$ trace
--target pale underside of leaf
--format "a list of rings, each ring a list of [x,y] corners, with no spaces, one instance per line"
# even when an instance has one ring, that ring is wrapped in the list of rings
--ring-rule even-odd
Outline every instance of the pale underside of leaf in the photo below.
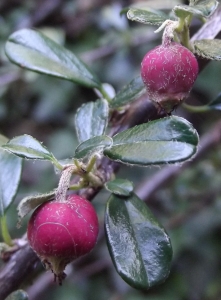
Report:
[[[54,198],[55,196],[55,192],[56,192],[55,190],[48,193],[35,195],[28,196],[22,199],[17,208],[18,214],[18,226],[19,228],[21,224],[21,220],[30,212],[34,209],[41,204]]]
[[[207,59],[210,59],[220,61],[221,59],[221,40],[217,39],[212,40],[203,39],[205,40],[196,40],[194,43],[194,51],[197,55]]]

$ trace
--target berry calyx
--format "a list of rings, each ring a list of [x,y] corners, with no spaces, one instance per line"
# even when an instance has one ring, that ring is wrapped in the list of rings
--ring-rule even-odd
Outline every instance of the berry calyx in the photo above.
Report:
[[[186,98],[187,98],[198,75],[198,62],[192,52],[180,44],[173,42],[162,45],[156,47],[147,53],[144,57],[141,64],[141,76],[146,87],[149,99],[155,103],[155,104],[169,113]]]
[[[96,243],[99,229],[97,215],[93,206],[88,200],[77,195],[71,195],[67,197],[65,202],[59,202],[55,200],[47,202],[39,206],[34,212],[30,219],[28,226],[27,234],[30,245],[40,258],[47,268],[51,269],[55,276],[55,282],[57,278],[60,285],[65,276],[64,270],[67,264],[79,257],[88,253],[93,249]]]

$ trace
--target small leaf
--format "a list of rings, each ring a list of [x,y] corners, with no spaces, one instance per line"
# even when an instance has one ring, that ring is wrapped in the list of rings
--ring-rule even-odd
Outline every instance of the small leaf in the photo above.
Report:
[[[127,11],[127,16],[131,21],[135,21],[146,24],[153,25],[160,25],[169,18],[166,15],[160,11],[145,7],[144,9],[140,8],[130,8],[128,12]]]
[[[118,179],[115,179],[106,183],[105,185],[106,189],[114,194],[124,196],[129,196],[133,190],[133,183],[131,181],[124,179],[116,178]]]
[[[41,194],[28,196],[22,199],[17,208],[19,221],[18,222],[18,227],[20,227],[20,223],[23,218],[30,212],[34,209],[41,204],[54,198],[55,196],[55,191],[50,191],[52,192]]]
[[[0,148],[0,171],[1,169],[0,176],[0,216],[3,216],[10,205],[13,201],[16,195],[20,180],[22,169],[22,159]]]
[[[128,84],[122,88],[112,100],[109,105],[113,108],[115,108],[123,106],[137,99],[142,95],[145,93],[146,89],[140,76],[139,76],[134,79]]]
[[[179,17],[184,13],[186,13],[186,15],[191,14],[195,15],[199,17],[203,17],[207,18],[211,16],[212,14],[216,9],[218,5],[218,1],[214,0],[201,0],[203,1],[198,1],[195,6],[181,5],[177,5],[173,8],[173,12]]]
[[[100,99],[96,101],[83,104],[77,111],[75,117],[75,125],[78,138],[79,142],[83,142],[95,136],[103,135],[105,132],[108,120],[109,109],[107,101],[104,99]]]
[[[134,193],[129,197],[121,198],[115,195],[111,195],[106,205],[105,224],[105,229],[109,251],[116,269],[120,276],[130,285],[138,289],[147,289],[164,281],[167,277],[170,270],[172,255],[172,249],[169,237],[162,226],[158,222],[145,203],[138,198]]]
[[[111,159],[125,163],[145,166],[153,164],[159,164],[180,162],[188,159],[196,153],[198,142],[198,135],[196,131],[188,121],[182,118],[176,116],[172,116],[149,122],[148,123],[139,125],[115,135],[113,138],[113,146],[104,150],[104,155]]]
[[[113,142],[111,137],[104,135],[101,136],[97,136],[90,139],[82,143],[76,148],[75,153],[75,158],[79,159],[84,157],[88,155],[90,155],[94,152],[99,152],[106,148],[111,146]]]
[[[194,43],[194,51],[197,55],[207,59],[217,60],[221,60],[221,40],[217,39],[205,39],[201,40],[196,40]]]
[[[30,159],[52,160],[54,160],[53,154],[48,151],[47,148],[42,145],[39,141],[35,139],[32,136],[24,134],[26,135],[19,136],[9,140],[7,144],[2,145],[2,148],[14,154],[23,158]]]
[[[25,291],[21,290],[18,290],[13,292],[4,300],[28,300],[28,295]]]
[[[45,74],[68,80],[69,80],[87,87],[100,87],[100,83],[96,77],[88,68],[84,63],[71,52],[47,37],[43,34],[34,30],[28,29],[21,29],[10,36],[6,44],[5,49],[6,54],[11,61],[19,66],[36,72]]]

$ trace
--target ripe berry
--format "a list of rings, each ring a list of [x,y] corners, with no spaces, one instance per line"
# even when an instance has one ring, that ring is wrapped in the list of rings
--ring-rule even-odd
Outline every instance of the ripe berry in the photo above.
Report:
[[[77,258],[91,251],[94,247],[96,243],[99,229],[97,215],[91,203],[87,200],[77,195],[71,195],[66,198],[66,202],[50,201],[39,206],[34,212],[29,222],[27,234],[30,245],[40,258],[45,265],[51,269],[60,284],[65,277],[65,273],[63,272],[67,264]]]
[[[192,87],[198,75],[198,63],[192,52],[178,43],[173,42],[166,45],[161,45],[154,48],[145,55],[141,64],[141,76],[146,87],[149,99],[157,104],[161,108],[163,108],[166,112],[170,112],[183,100],[187,98]]]

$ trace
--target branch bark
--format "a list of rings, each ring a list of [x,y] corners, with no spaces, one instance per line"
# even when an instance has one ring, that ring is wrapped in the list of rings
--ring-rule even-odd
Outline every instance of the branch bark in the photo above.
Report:
[[[0,300],[4,300],[9,294],[18,288],[22,283],[31,273],[34,269],[38,259],[34,252],[30,248],[28,244],[27,244],[12,255],[10,259],[0,270]],[[113,130],[114,133],[119,132],[135,125],[146,121],[155,119],[159,117],[156,110],[148,100],[144,97],[132,104],[130,108]],[[164,184],[166,180],[170,179],[186,166],[192,162],[183,165],[183,167],[175,166],[163,169],[149,181],[148,185],[145,183],[143,187],[141,186],[137,189],[137,193],[143,198],[149,199],[150,196],[155,190],[160,188]],[[221,30],[221,8],[218,8],[217,10],[210,19],[192,39],[192,40],[206,38],[215,38]],[[218,123],[202,140],[200,148],[195,160],[206,152],[217,143],[221,141],[221,123]],[[106,175],[108,177],[119,168],[119,164],[110,161],[105,158],[100,166],[102,170]],[[91,199],[96,195],[99,190],[89,188],[81,192],[89,199]]]
[[[10,293],[17,289],[18,289],[21,284],[33,271],[38,260],[37,256],[29,246],[27,243],[24,247],[20,248],[17,252],[12,255],[10,259],[1,270],[0,275],[0,300],[4,300]]]

